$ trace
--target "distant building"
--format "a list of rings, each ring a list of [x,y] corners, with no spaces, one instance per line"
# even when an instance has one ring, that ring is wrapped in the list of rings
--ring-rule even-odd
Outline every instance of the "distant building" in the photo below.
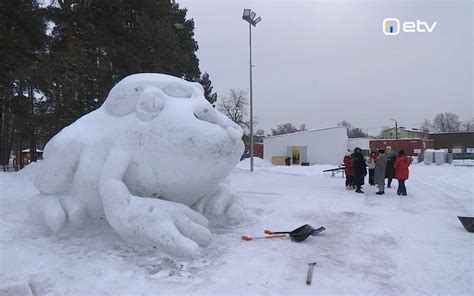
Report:
[[[425,139],[401,139],[397,140],[393,139],[374,139],[370,141],[370,149],[373,150],[384,149],[388,146],[391,146],[392,150],[398,153],[402,148],[408,156],[413,156],[423,154],[426,149],[433,149],[433,141]]]
[[[398,139],[415,139],[413,138],[422,139],[428,139],[428,133],[414,129],[407,129],[399,127],[397,133],[398,131]],[[382,135],[381,135],[383,139],[396,139],[396,128],[394,127],[389,129],[382,131]]]
[[[362,148],[361,149],[362,151],[364,156],[368,156],[370,152],[370,142],[371,138],[349,138],[347,141],[347,149],[352,152],[353,152],[356,147]]]
[[[291,164],[298,164],[304,163],[315,164],[325,164],[340,165],[348,148],[347,139],[347,129],[344,127],[329,128],[299,132],[267,137],[263,139],[264,145],[264,159],[270,162],[274,159],[283,159],[287,157],[291,157]]]
[[[422,153],[427,149],[431,149],[444,150],[453,154],[453,159],[474,158],[474,132],[451,132],[447,133],[432,133],[426,134],[429,138],[401,138],[400,135],[398,141],[392,138],[384,139],[378,139],[370,140],[370,149],[384,148],[387,146],[391,146],[393,150],[398,151],[403,148],[408,155],[418,155]]]
[[[254,157],[258,157],[263,159],[263,136],[259,136],[255,135],[253,137],[253,151]],[[242,157],[240,158],[243,159],[250,157],[250,136],[243,134],[242,138],[243,143],[244,141],[245,147]]]
[[[263,143],[254,143],[253,146],[253,151],[254,157],[262,158],[263,160]],[[241,158],[242,159],[244,159],[250,157],[250,145],[249,143],[245,143],[245,147],[244,152]]]
[[[438,133],[430,133],[429,138],[433,141],[434,145],[434,149],[443,149],[449,152],[454,154],[467,153],[474,153],[474,132],[460,132]]]
[[[260,136],[254,135],[253,138],[253,142],[256,143],[263,143],[263,140],[264,136]],[[249,144],[250,142],[250,136],[245,134],[242,136],[242,140],[245,144]]]

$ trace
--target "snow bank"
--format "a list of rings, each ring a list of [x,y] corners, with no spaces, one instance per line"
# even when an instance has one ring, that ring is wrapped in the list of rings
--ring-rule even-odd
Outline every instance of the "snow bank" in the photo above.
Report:
[[[457,160],[453,160],[453,162],[452,163],[457,166],[474,166],[474,159],[459,159]]]
[[[14,173],[0,173],[0,294],[28,295],[28,287],[37,295],[255,295],[474,295],[473,278],[473,236],[463,228],[456,216],[473,216],[474,189],[472,181],[474,168],[444,165],[438,166],[412,165],[410,169],[410,179],[406,182],[408,197],[396,196],[397,182],[393,183],[384,196],[375,196],[376,188],[365,184],[364,195],[345,190],[344,178],[319,173],[327,167],[318,166],[304,167],[265,167],[252,174],[236,169],[229,177],[230,184],[235,188],[245,203],[247,220],[235,228],[212,228],[212,243],[202,251],[202,256],[191,259],[167,256],[158,252],[133,252],[105,222],[85,228],[74,236],[49,236],[40,226],[28,222],[26,209],[31,195],[37,192],[25,175]],[[297,244],[287,239],[246,241],[239,240],[241,235],[261,236],[265,228],[277,231],[291,230],[307,223],[316,227],[325,226],[326,231]],[[316,261],[312,285],[306,286],[307,263]]]
[[[269,173],[293,175],[310,176],[323,175],[323,170],[331,169],[336,167],[333,165],[312,165],[308,166],[294,165],[289,166],[283,165],[274,165],[267,161],[258,157],[254,157],[254,173],[258,173],[262,172]],[[239,163],[236,167],[235,172],[250,172],[250,159],[246,158]]]
[[[272,167],[273,165],[269,162],[263,159],[258,157],[254,157],[254,168],[261,167]],[[246,158],[239,162],[238,166],[236,167],[243,170],[250,169],[250,158]]]

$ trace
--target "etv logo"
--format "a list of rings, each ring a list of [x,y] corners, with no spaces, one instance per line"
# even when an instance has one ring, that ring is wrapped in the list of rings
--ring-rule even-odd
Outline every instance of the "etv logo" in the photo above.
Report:
[[[436,20],[431,26],[426,22],[418,20],[415,22],[408,21],[401,23],[399,19],[395,18],[387,18],[383,20],[383,32],[385,35],[392,36],[400,34],[400,30],[407,33],[423,32],[427,32],[432,33],[437,24]]]

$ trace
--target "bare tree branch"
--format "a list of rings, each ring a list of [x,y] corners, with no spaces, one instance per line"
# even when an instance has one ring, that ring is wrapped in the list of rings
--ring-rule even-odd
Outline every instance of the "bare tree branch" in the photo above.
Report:
[[[440,132],[456,132],[460,131],[460,129],[461,123],[460,123],[458,115],[452,113],[446,112],[445,113],[441,113],[436,115],[433,123],[436,130]]]

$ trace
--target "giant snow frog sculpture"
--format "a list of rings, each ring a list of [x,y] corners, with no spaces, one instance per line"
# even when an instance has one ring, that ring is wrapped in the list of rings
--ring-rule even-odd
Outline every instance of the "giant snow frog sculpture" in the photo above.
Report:
[[[112,88],[104,104],[98,109],[82,117],[56,135],[45,147],[43,160],[34,179],[34,184],[40,193],[31,200],[30,212],[34,219],[47,225],[53,232],[58,233],[64,228],[75,228],[83,226],[87,222],[105,218],[116,233],[129,243],[158,248],[168,253],[180,255],[196,255],[202,247],[210,244],[211,236],[208,224],[237,224],[243,215],[242,204],[226,182],[226,178],[239,160],[244,148],[241,140],[242,129],[213,108],[205,99],[201,85],[167,75],[157,74],[136,74],[125,78]]]

